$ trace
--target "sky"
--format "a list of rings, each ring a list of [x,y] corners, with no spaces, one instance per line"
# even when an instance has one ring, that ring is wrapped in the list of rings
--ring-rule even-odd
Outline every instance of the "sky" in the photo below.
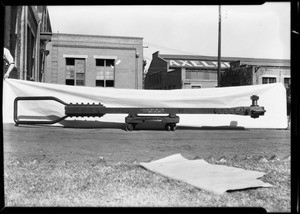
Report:
[[[163,54],[197,55],[214,56],[218,56],[218,24],[219,8],[217,5],[205,6],[199,5],[161,6],[141,6],[48,6],[48,9],[53,33],[62,33],[96,35],[119,36],[142,37],[144,47],[143,51],[144,58],[149,66],[153,54],[156,50]],[[228,57],[238,57],[261,58],[290,59],[290,33],[291,29],[290,18],[290,2],[270,2],[262,5],[230,5],[221,6],[221,56]]]

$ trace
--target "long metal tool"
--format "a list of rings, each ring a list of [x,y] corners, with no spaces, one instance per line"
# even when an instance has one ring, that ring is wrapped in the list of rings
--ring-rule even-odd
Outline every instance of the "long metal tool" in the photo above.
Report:
[[[129,114],[125,119],[126,126],[126,130],[133,130],[136,125],[143,122],[151,120],[160,120],[164,123],[166,123],[166,129],[175,131],[176,125],[179,121],[179,117],[175,114],[232,114],[245,116],[249,116],[252,118],[257,118],[263,115],[266,111],[263,107],[258,105],[257,102],[259,98],[256,94],[250,97],[253,103],[249,106],[245,106],[228,108],[132,108],[130,107],[126,108],[106,107],[100,103],[98,104],[83,104],[85,103],[77,104],[67,103],[55,97],[49,96],[37,96],[19,97],[15,98],[14,103],[14,120],[16,125],[23,124],[54,124],[59,122],[69,117],[101,117],[106,114]],[[40,101],[42,100],[51,100],[59,102],[65,106],[65,116],[58,118],[54,120],[28,120],[20,119],[20,116],[18,116],[18,101]],[[166,114],[169,116],[142,116],[138,114]]]

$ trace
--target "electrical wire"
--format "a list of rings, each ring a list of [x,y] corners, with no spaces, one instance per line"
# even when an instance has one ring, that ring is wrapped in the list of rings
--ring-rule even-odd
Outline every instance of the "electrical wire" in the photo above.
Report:
[[[199,54],[188,52],[180,50],[174,49],[159,45],[152,43],[151,43],[144,41],[144,43],[154,46],[155,46],[166,49],[179,52],[190,54],[195,55],[199,55]]]

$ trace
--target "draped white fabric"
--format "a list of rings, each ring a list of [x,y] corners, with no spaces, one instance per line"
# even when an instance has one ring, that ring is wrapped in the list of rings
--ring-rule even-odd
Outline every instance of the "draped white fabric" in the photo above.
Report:
[[[13,103],[15,98],[19,96],[53,96],[62,100],[67,103],[97,103],[101,103],[107,107],[151,107],[162,108],[183,107],[190,108],[201,107],[205,108],[216,107],[221,108],[228,107],[251,106],[251,101],[250,96],[255,95],[259,95],[258,105],[265,107],[266,112],[264,116],[254,119],[249,116],[206,114],[178,114],[180,121],[177,125],[182,126],[200,127],[205,126],[228,126],[232,121],[236,121],[238,126],[242,126],[246,128],[265,128],[284,129],[288,126],[287,122],[286,93],[283,84],[279,83],[249,86],[227,87],[214,88],[192,89],[168,90],[142,90],[90,87],[61,85],[57,84],[43,83],[11,79],[7,79],[3,81],[3,123],[13,123]],[[64,105],[51,101],[37,101],[31,102],[25,101],[19,103],[18,111],[18,115],[28,115],[45,116],[49,115],[64,116]],[[77,120],[94,120],[109,122],[124,123],[126,114],[107,114],[100,118],[78,118]],[[73,119],[67,118],[67,120],[75,120]]]

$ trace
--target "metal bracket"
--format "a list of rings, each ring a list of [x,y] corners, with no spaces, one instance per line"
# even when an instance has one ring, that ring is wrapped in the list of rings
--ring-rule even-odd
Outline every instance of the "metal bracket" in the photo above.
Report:
[[[67,118],[69,116],[67,115],[66,115],[57,119],[53,120],[42,121],[42,120],[37,121],[29,120],[19,120],[18,113],[18,102],[21,101],[31,101],[48,100],[52,100],[60,103],[66,106],[68,104],[61,100],[55,97],[49,96],[41,96],[39,97],[35,96],[33,97],[19,97],[15,98],[14,103],[14,120],[16,125],[21,124],[28,124],[32,125],[39,124],[54,124],[59,122]]]

